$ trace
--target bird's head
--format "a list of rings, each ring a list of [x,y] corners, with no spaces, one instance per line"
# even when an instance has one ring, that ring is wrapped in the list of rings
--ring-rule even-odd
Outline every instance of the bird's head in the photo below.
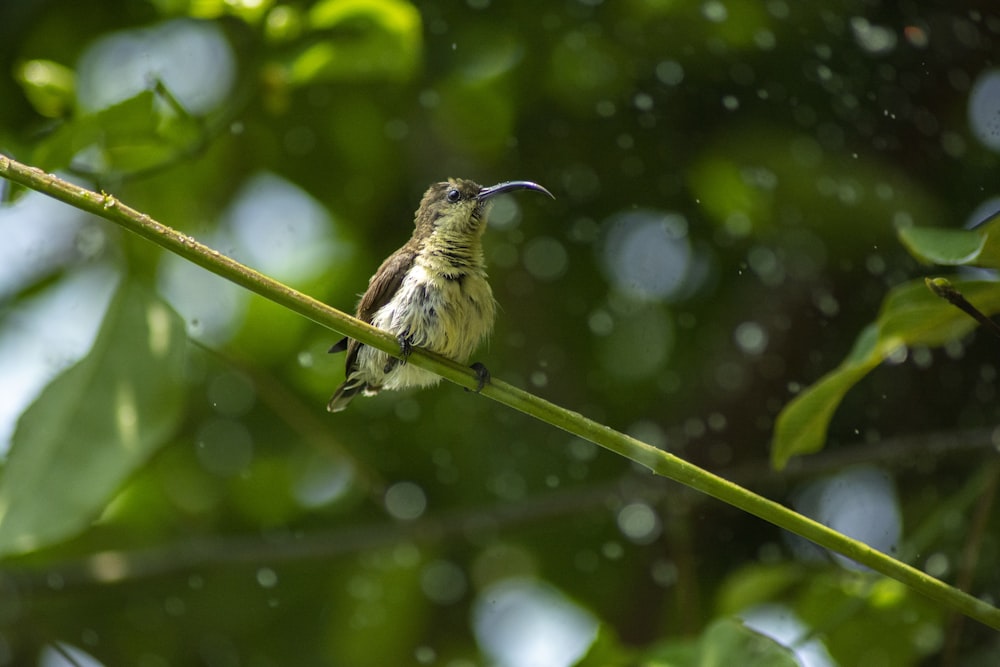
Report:
[[[520,189],[536,190],[554,198],[552,194],[542,186],[530,181],[509,181],[486,187],[481,186],[470,180],[453,178],[448,180],[431,185],[425,193],[417,212],[415,222],[418,232],[423,231],[427,236],[437,232],[449,235],[458,234],[479,236],[486,227],[486,218],[493,197],[499,194]]]

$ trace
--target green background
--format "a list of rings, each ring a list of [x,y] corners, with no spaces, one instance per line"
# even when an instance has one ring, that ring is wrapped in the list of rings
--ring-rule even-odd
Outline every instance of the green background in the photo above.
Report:
[[[994,601],[999,585],[995,511],[996,340],[980,333],[936,350],[917,347],[858,384],[832,418],[828,448],[775,473],[768,464],[775,417],[797,392],[840,363],[890,287],[924,272],[895,239],[898,225],[959,227],[987,216],[980,206],[997,194],[998,140],[970,122],[970,100],[1000,54],[1000,13],[988,2],[935,3],[625,0],[614,2],[424,2],[337,0],[295,4],[167,0],[84,3],[12,1],[0,4],[0,151],[97,189],[347,312],[381,260],[408,238],[416,205],[427,184],[455,175],[485,183],[528,178],[548,187],[556,201],[523,193],[499,202],[484,244],[500,312],[493,339],[475,355],[495,376],[691,460],[772,498],[792,503],[811,482],[862,464],[891,480],[904,532],[895,555]],[[342,357],[325,354],[339,336],[210,277],[99,219],[80,219],[31,245],[24,270],[0,284],[0,343],[29,335],[25,313],[79,276],[102,272],[115,294],[70,302],[48,326],[72,330],[81,310],[102,321],[92,353],[48,386],[12,433],[0,487],[0,664],[35,664],[70,645],[107,665],[479,665],[502,660],[482,631],[482,616],[510,591],[527,590],[555,616],[583,623],[588,664],[711,664],[713,646],[725,664],[756,650],[725,618],[779,603],[842,665],[993,664],[1000,654],[994,634],[898,587],[802,554],[773,527],[644,472],[609,453],[453,386],[356,400],[345,413],[329,415],[323,405],[342,378]],[[36,201],[8,186],[0,231],[8,240],[37,222]],[[56,348],[47,359],[52,376],[74,356]],[[216,75],[193,92],[184,86],[196,73]],[[102,42],[123,49],[94,64]],[[160,69],[159,53],[173,54],[175,69]],[[117,100],[99,97],[123,81]]]

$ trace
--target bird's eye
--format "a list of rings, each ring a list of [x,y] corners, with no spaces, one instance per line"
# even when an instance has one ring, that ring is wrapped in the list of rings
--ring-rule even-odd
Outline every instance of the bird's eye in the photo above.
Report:
[[[457,189],[453,188],[447,191],[446,197],[449,203],[453,203],[458,202],[461,198],[461,192]]]

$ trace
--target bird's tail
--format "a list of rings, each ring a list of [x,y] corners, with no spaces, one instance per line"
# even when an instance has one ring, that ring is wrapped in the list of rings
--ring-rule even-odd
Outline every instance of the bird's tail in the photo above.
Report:
[[[361,382],[347,380],[341,385],[332,396],[327,405],[328,412],[338,412],[344,410],[355,396],[366,388],[366,384]]]
[[[327,404],[327,408],[329,412],[338,412],[344,410],[355,396],[360,393],[366,396],[372,396],[378,393],[382,389],[382,385],[374,385],[360,379],[350,377],[338,388]]]

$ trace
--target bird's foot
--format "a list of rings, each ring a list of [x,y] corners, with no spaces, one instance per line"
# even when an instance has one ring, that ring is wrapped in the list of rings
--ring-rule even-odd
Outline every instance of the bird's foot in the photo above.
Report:
[[[397,337],[400,347],[400,354],[402,358],[398,359],[394,357],[389,358],[383,370],[383,374],[388,374],[398,365],[405,364],[413,349],[413,342],[411,336],[404,334],[399,334]]]
[[[402,363],[405,363],[412,352],[413,348],[413,341],[412,337],[406,334],[399,334],[397,337],[400,347],[400,352],[402,359]]]
[[[477,379],[477,386],[475,390],[476,393],[480,393],[487,383],[489,383],[491,378],[491,374],[484,364],[480,362],[476,362],[469,367],[475,372]]]

